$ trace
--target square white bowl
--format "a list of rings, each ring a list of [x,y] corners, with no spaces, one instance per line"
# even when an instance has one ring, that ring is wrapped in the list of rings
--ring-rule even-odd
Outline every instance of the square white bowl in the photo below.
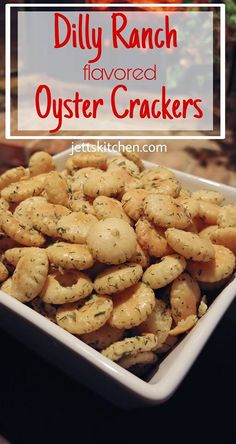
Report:
[[[175,391],[201,351],[213,331],[236,295],[236,278],[234,278],[215,299],[204,316],[199,320],[197,324],[191,331],[161,363],[148,382],[142,380],[117,364],[109,360],[71,334],[65,331],[25,305],[0,290],[0,325],[11,334],[82,383],[100,394],[111,402],[124,407],[133,407],[145,404],[158,404],[167,400]],[[236,189],[217,183],[174,170],[177,176],[188,189],[193,190],[204,188],[219,190],[223,192],[228,203],[233,203],[236,199]],[[65,162],[72,150],[68,150],[55,156],[55,161],[59,169],[63,168]],[[154,164],[146,162],[147,167],[154,166]]]

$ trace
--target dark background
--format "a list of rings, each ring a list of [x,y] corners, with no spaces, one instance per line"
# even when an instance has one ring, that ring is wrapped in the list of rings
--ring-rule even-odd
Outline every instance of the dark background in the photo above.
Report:
[[[182,384],[172,398],[163,405],[131,410],[123,410],[113,406],[77,383],[3,332],[0,332],[1,363],[0,368],[0,433],[12,443],[29,444],[46,443],[102,443],[106,442],[123,444],[134,443],[208,443],[217,443],[232,444],[236,442],[235,399],[236,392],[235,387],[236,368],[235,355],[236,344],[235,324],[231,318],[232,310],[231,306]]]

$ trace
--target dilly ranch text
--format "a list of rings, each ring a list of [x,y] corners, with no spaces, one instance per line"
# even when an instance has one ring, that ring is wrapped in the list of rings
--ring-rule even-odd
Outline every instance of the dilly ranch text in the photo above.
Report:
[[[140,30],[134,27],[130,31],[127,36],[128,18],[124,13],[116,12],[111,15],[111,32],[113,48],[116,49],[122,47],[128,49],[134,48],[151,49],[159,49],[165,47],[169,49],[177,47],[177,31],[171,28],[168,14],[164,18],[164,22],[163,27],[158,27],[154,29],[150,27],[144,27]],[[54,48],[59,49],[68,45],[81,50],[96,50],[96,55],[87,62],[94,63],[100,60],[103,50],[103,30],[101,26],[95,27],[91,26],[90,14],[79,13],[77,23],[72,23],[64,14],[58,13],[54,13]]]

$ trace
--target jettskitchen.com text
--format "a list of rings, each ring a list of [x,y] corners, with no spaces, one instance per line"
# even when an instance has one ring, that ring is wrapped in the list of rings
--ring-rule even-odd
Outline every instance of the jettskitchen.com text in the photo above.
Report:
[[[72,142],[71,147],[71,155],[82,152],[116,152],[121,153],[125,151],[127,152],[150,153],[156,152],[157,153],[167,153],[168,148],[166,144],[125,144],[118,139],[116,143],[104,142],[97,141],[97,142],[92,144],[90,143],[76,143]]]

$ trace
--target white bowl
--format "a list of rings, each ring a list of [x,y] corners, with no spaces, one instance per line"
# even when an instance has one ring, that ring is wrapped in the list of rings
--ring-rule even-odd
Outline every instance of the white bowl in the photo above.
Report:
[[[100,394],[111,402],[125,407],[136,406],[144,404],[157,404],[166,401],[174,392],[181,382],[201,351],[216,326],[235,297],[236,291],[236,277],[216,298],[206,313],[192,330],[180,343],[161,363],[159,367],[147,383],[108,359],[69,333],[65,331],[25,305],[6,294],[0,291],[0,325],[10,333],[42,355],[48,360],[59,367],[82,383]],[[193,190],[205,187],[212,189],[220,189],[226,197],[227,202],[235,202],[236,196],[236,189],[220,184],[177,171],[175,171],[176,175],[186,187]],[[54,157],[59,169],[63,168],[65,160],[69,155],[70,149]],[[154,165],[146,162],[146,167]]]

